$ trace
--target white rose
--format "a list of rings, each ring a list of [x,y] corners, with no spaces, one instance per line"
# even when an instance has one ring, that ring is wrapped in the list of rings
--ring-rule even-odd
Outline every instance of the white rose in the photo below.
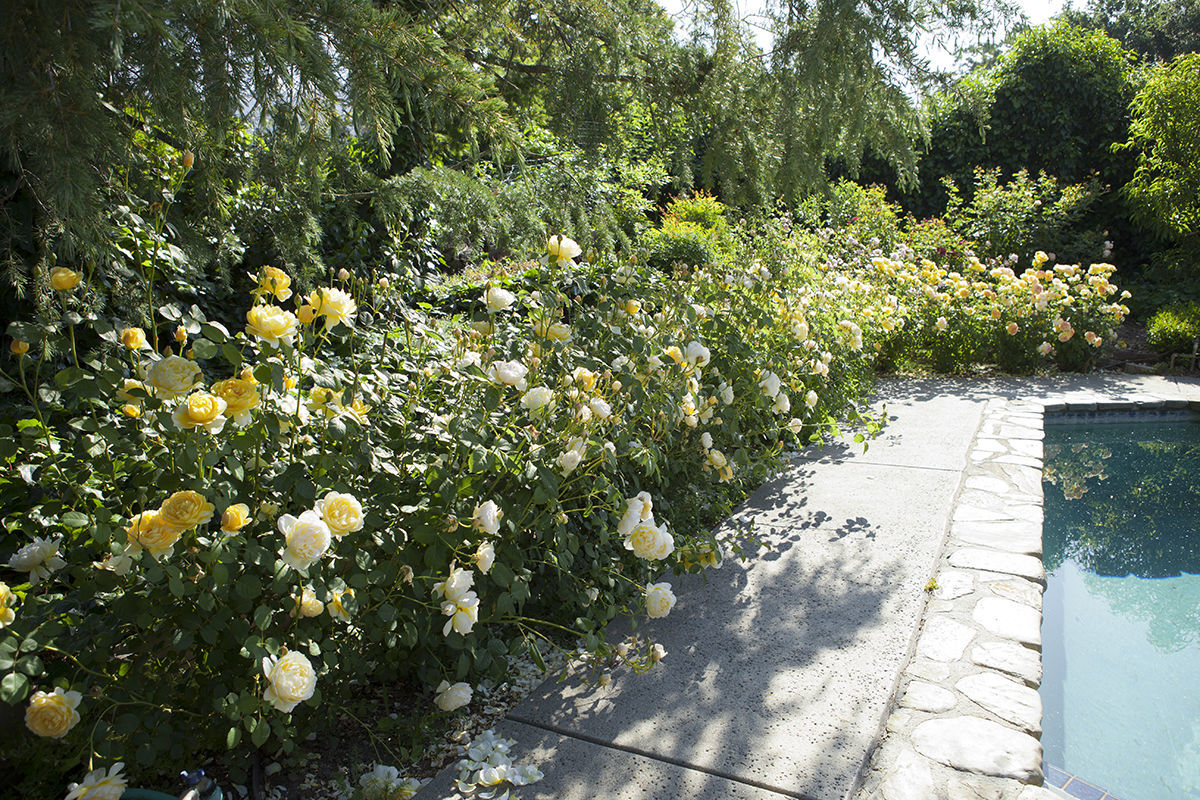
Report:
[[[350,494],[330,492],[324,498],[316,503],[314,509],[330,529],[331,534],[336,537],[361,530],[364,525],[364,513],[361,503]]]
[[[456,368],[460,371],[465,371],[474,366],[479,367],[481,362],[480,355],[477,351],[468,351],[456,362]]]
[[[708,463],[714,468],[719,469],[726,466],[727,461],[722,452],[716,449],[708,451]]]
[[[285,712],[291,712],[298,704],[311,698],[314,694],[317,678],[315,671],[307,658],[299,651],[291,651],[281,658],[277,656],[263,658],[263,671],[268,683],[263,697],[279,710]]]
[[[525,377],[528,373],[528,368],[518,361],[501,361],[490,363],[485,373],[491,381],[524,389]]]
[[[500,519],[504,516],[503,512],[494,501],[489,500],[476,506],[473,515],[473,525],[478,529],[490,535],[496,535],[499,531]]]
[[[707,366],[711,359],[711,354],[708,348],[696,341],[692,341],[687,346],[684,356],[686,361],[694,366],[701,367]]]
[[[780,392],[781,386],[781,380],[774,372],[766,372],[763,376],[759,383],[760,388],[767,397],[773,398]]]
[[[479,545],[475,555],[475,562],[477,567],[481,573],[487,574],[490,569],[493,565],[496,557],[493,543],[489,542],[484,542]]]
[[[554,235],[549,237],[547,244],[547,256],[559,266],[573,265],[573,259],[579,256],[582,251],[580,246],[572,239],[563,235]]]
[[[568,475],[578,467],[582,460],[583,456],[578,450],[570,449],[561,454],[557,460],[557,463],[561,471],[564,476]]]
[[[611,406],[603,398],[593,398],[589,403],[589,407],[592,413],[597,417],[601,419],[607,419],[611,416],[612,412]]]
[[[528,411],[536,411],[546,406],[553,400],[554,392],[549,388],[542,386],[529,388],[522,397],[521,403]]]
[[[635,556],[649,560],[662,560],[668,557],[674,550],[673,537],[667,530],[665,525],[656,527],[652,519],[640,523],[629,533],[624,543],[626,548],[633,551]]]
[[[315,312],[325,317],[327,326],[332,327],[340,323],[348,327],[352,326],[357,309],[355,301],[349,294],[338,288],[324,287],[310,294],[309,301]]]
[[[800,434],[803,428],[803,422],[801,419],[793,417],[788,423],[788,428],[793,434],[798,435]]]
[[[309,510],[304,512],[298,517],[288,514],[281,516],[277,522],[277,527],[285,537],[285,547],[281,554],[285,563],[298,570],[303,570],[309,567],[326,553],[331,543],[332,535],[330,529],[315,511]]]
[[[12,569],[29,573],[29,581],[31,585],[36,585],[42,580],[66,566],[66,562],[57,554],[64,538],[60,536],[52,540],[47,538],[35,537],[34,541],[19,549],[10,559],[8,566]]]
[[[642,522],[642,514],[644,505],[642,500],[636,497],[627,499],[626,503],[626,507],[621,519],[618,524],[618,533],[623,536],[628,536],[635,527]]]
[[[815,407],[819,401],[819,397],[816,391],[810,389],[805,396],[805,403],[810,409]]]
[[[442,612],[450,618],[446,623],[443,629],[443,635],[447,637],[452,630],[464,635],[471,632],[474,624],[478,619],[479,599],[474,591],[468,591],[456,600],[448,600],[442,604]]]
[[[790,412],[791,405],[790,400],[787,394],[780,391],[775,397],[773,408],[776,413],[783,414]]]
[[[652,618],[661,618],[666,617],[676,604],[676,597],[672,592],[670,583],[665,582],[654,584],[648,584],[645,588],[645,598],[648,616]]]
[[[434,584],[433,589],[434,594],[443,598],[448,601],[455,602],[461,600],[466,596],[473,585],[474,577],[473,572],[460,568],[452,568],[448,577],[445,581]]]
[[[719,388],[719,391],[721,399],[724,404],[729,405],[733,403],[735,397],[732,386],[723,381]]]
[[[713,441],[711,433],[708,432],[704,432],[701,437],[701,442],[702,446],[706,449],[710,449],[713,445]]]
[[[488,313],[496,313],[512,306],[516,299],[514,294],[500,287],[489,287],[485,294],[485,302]]]
[[[436,689],[437,695],[434,702],[443,711],[452,711],[470,704],[473,692],[472,687],[464,682],[459,682],[452,685],[443,680]]]

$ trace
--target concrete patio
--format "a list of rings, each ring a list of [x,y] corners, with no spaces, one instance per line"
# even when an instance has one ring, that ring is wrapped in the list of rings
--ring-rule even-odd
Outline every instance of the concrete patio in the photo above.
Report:
[[[1069,404],[1146,402],[1181,407],[1200,398],[1200,380],[1101,374],[1050,379],[898,380],[882,382],[878,394],[890,422],[867,450],[838,441],[806,452],[752,495],[726,525],[750,523],[771,550],[744,565],[731,558],[706,577],[671,577],[679,602],[670,616],[637,628],[669,652],[664,662],[643,676],[617,669],[609,686],[594,688],[551,678],[513,709],[496,733],[517,740],[513,761],[535,764],[546,778],[515,793],[524,800],[746,798],[932,800],[936,798],[1050,798],[1040,773],[1040,713],[1030,663],[1040,672],[1040,643],[998,632],[980,616],[979,601],[1027,602],[1021,614],[1040,613],[1040,542],[1028,536],[1041,525],[1039,472],[1041,408]],[[971,628],[956,658],[932,657],[936,628]],[[1012,540],[978,541],[978,529],[955,528],[956,522],[1019,523]],[[456,797],[449,769],[418,794],[421,800]],[[1024,673],[969,655],[979,650],[1022,658]],[[925,591],[934,577],[957,583],[955,593]],[[1012,747],[999,757],[987,750]]]

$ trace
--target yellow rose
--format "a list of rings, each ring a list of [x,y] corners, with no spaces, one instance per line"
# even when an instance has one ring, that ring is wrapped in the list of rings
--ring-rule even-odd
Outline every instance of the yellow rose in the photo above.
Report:
[[[559,265],[573,264],[573,259],[579,256],[582,251],[580,246],[571,238],[561,235],[552,235],[547,242],[547,256]]]
[[[276,306],[266,305],[256,305],[249,310],[246,315],[247,321],[246,332],[251,335],[277,348],[281,340],[289,344],[293,342],[296,335],[299,322],[294,314]]]
[[[330,492],[324,498],[316,503],[315,509],[329,528],[332,535],[338,537],[361,530],[364,524],[364,513],[360,502],[350,494]]]
[[[316,313],[312,306],[307,304],[303,304],[298,307],[296,312],[298,320],[302,325],[307,325],[312,323],[316,316]]]
[[[135,552],[145,549],[156,559],[172,554],[174,546],[183,532],[170,525],[166,524],[158,510],[147,510],[133,517],[126,529],[127,535],[128,549]]]
[[[354,590],[350,588],[346,588],[340,593],[333,595],[330,599],[326,607],[331,616],[343,622],[350,622],[351,618],[350,614],[344,606],[343,601],[346,597],[354,598]]]
[[[237,425],[246,425],[250,420],[250,411],[261,406],[261,398],[255,384],[241,378],[231,378],[214,383],[212,389],[215,394],[226,402],[226,415],[232,418]]]
[[[245,527],[250,522],[250,513],[247,504],[238,503],[228,506],[222,515],[221,522],[221,530],[227,533],[235,533]]]
[[[290,289],[290,277],[280,269],[272,266],[264,266],[259,276],[259,286],[251,293],[257,295],[272,294],[280,303],[293,295]]]
[[[10,344],[10,350],[12,354],[20,356],[26,354],[30,348],[29,343],[18,339],[13,339]]]
[[[131,350],[136,350],[146,345],[146,337],[144,332],[139,328],[130,327],[122,330],[121,335],[121,341],[124,346]]]
[[[141,416],[141,410],[139,406],[132,403],[124,404],[121,409],[122,413],[127,417],[132,418],[137,418]]]
[[[159,512],[159,521],[180,533],[200,525],[208,523],[213,517],[215,509],[203,496],[192,490],[176,491],[164,501]]]
[[[325,610],[325,604],[317,598],[314,591],[309,587],[304,587],[300,598],[296,598],[296,606],[290,614],[294,617],[298,614],[303,617],[310,618],[320,615]]]
[[[220,397],[204,392],[198,392],[189,396],[177,406],[172,416],[177,427],[181,430],[203,428],[214,435],[222,430],[226,420],[224,413],[227,407],[226,401]]]
[[[342,290],[330,287],[324,287],[310,294],[309,301],[315,312],[324,316],[329,327],[333,327],[340,323],[350,327],[353,323],[353,318],[357,310],[356,303],[350,295]]]
[[[81,274],[75,271],[65,267],[55,267],[50,274],[50,282],[53,288],[60,291],[69,291],[77,287],[81,280]]]
[[[258,382],[254,375],[253,368],[250,366],[245,366],[239,374],[240,379],[252,385],[258,386]]]
[[[597,377],[595,373],[583,367],[577,367],[572,372],[572,380],[579,388],[585,391],[590,391],[594,388]]]
[[[201,370],[196,364],[185,358],[172,355],[155,362],[148,370],[145,377],[145,383],[155,395],[165,399],[174,399],[189,393],[202,378]]]
[[[12,623],[15,619],[15,613],[11,607],[16,601],[16,597],[7,584],[0,581],[0,630]]]
[[[301,652],[293,651],[281,657],[263,658],[263,669],[268,685],[264,693],[264,698],[279,710],[285,712],[290,712],[300,703],[312,697],[315,691],[316,673],[308,659]]]
[[[57,686],[51,694],[40,690],[34,694],[25,713],[26,727],[36,735],[49,738],[62,739],[81,719],[76,710],[82,699],[81,693],[74,691],[66,691]]]

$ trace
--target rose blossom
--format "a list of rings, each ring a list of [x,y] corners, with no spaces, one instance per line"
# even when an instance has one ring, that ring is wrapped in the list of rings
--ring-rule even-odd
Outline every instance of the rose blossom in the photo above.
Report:
[[[263,673],[269,683],[264,692],[264,698],[280,711],[291,712],[298,704],[311,698],[315,691],[317,676],[309,660],[299,651],[292,651],[281,657],[277,656],[265,657],[262,663]]]
[[[645,599],[648,616],[652,618],[661,618],[666,617],[676,604],[676,597],[671,590],[671,584],[667,582],[652,584],[647,584],[645,588]]]

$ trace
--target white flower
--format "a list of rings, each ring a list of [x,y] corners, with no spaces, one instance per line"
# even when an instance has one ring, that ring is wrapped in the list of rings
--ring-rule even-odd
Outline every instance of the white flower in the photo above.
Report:
[[[593,398],[588,405],[592,413],[597,417],[601,419],[607,419],[611,416],[612,412],[611,406],[603,398]]]
[[[82,783],[70,783],[65,800],[119,800],[125,791],[127,783],[126,779],[120,773],[124,766],[124,762],[118,762],[108,769],[102,768],[91,771],[86,775]]]
[[[676,598],[671,589],[671,584],[667,582],[647,584],[645,588],[645,599],[648,616],[652,618],[661,618],[666,617],[676,604]]]
[[[775,397],[773,408],[776,413],[783,414],[790,412],[791,405],[790,400],[787,394],[783,392],[779,392]]]
[[[452,711],[469,704],[473,693],[472,687],[464,682],[459,682],[452,685],[443,680],[436,689],[437,695],[434,702],[443,711]]]
[[[723,381],[719,387],[719,391],[721,399],[724,404],[729,405],[733,403],[735,397],[733,389],[731,385]]]
[[[798,435],[800,434],[803,428],[803,420],[794,417],[789,420],[787,427],[793,434]]]
[[[333,593],[326,607],[332,617],[347,623],[351,621],[351,615],[343,602],[348,598],[353,599],[355,591],[351,588],[346,588],[339,592]]]
[[[165,400],[178,398],[188,394],[202,378],[200,367],[188,359],[172,355],[155,362],[145,373],[145,384],[157,396]]]
[[[773,372],[767,372],[762,377],[759,383],[760,388],[766,397],[773,398],[780,393],[781,386],[781,379]]]
[[[350,494],[330,492],[324,498],[316,503],[314,509],[329,528],[332,536],[337,537],[361,530],[364,525],[364,513],[361,503]]]
[[[655,643],[651,649],[651,660],[656,663],[667,657],[667,652],[661,644]]]
[[[10,559],[8,566],[12,569],[29,573],[29,584],[34,585],[66,566],[66,562],[57,554],[64,538],[60,536],[52,540],[47,538],[35,537],[34,541],[18,550]]]
[[[311,293],[309,300],[310,304],[316,313],[325,317],[327,326],[332,327],[341,324],[352,327],[357,309],[356,304],[350,295],[341,289],[325,287]]]
[[[528,373],[528,368],[518,361],[500,361],[489,364],[485,374],[488,378],[494,382],[516,387],[523,391],[526,385],[525,377]]]
[[[475,575],[471,571],[456,567],[452,567],[448,578],[444,581],[434,584],[432,590],[434,594],[448,601],[457,602],[466,596],[473,585]]]
[[[618,524],[618,533],[627,537],[635,527],[642,522],[648,520],[653,521],[653,506],[651,497],[648,492],[643,491],[633,498],[627,498],[626,506],[621,519]]]
[[[304,512],[298,517],[288,514],[281,516],[277,522],[277,528],[285,537],[285,548],[281,553],[283,561],[288,565],[298,570],[305,570],[322,557],[327,551],[331,543],[332,535],[330,528],[320,517],[316,511],[310,510]]]
[[[815,408],[819,400],[819,397],[816,391],[809,389],[805,396],[805,403],[809,409]]]
[[[936,329],[940,332],[945,332],[949,327],[947,319],[943,316],[937,318],[935,325]]]
[[[495,562],[495,551],[493,543],[489,542],[482,542],[478,547],[475,556],[475,562],[477,567],[481,573],[486,575]]]
[[[265,657],[262,663],[263,673],[269,683],[264,692],[264,699],[271,703],[275,708],[286,713],[292,711],[298,704],[311,698],[315,691],[317,676],[309,660],[299,651],[292,651],[281,657],[277,656]]]
[[[473,366],[478,367],[481,363],[480,353],[473,351],[468,351],[457,361],[456,366],[457,369],[464,372]]]
[[[513,293],[499,287],[489,287],[485,294],[485,302],[488,313],[496,313],[512,306],[516,299]]]
[[[685,361],[694,366],[701,367],[707,366],[711,359],[711,354],[708,348],[696,341],[693,341],[688,344],[684,354]]]
[[[500,519],[504,516],[503,512],[494,501],[489,500],[476,506],[473,515],[473,525],[478,529],[489,535],[496,535],[499,531]]]
[[[464,635],[471,632],[474,624],[478,619],[479,599],[474,591],[468,591],[456,600],[447,600],[442,605],[442,613],[451,618],[444,624],[443,635],[447,637],[452,630]]]
[[[705,431],[701,436],[701,442],[702,446],[706,449],[710,449],[713,445],[713,441],[711,433]]]
[[[564,476],[568,475],[576,469],[583,459],[582,453],[576,449],[568,449],[559,456],[557,463],[561,472]]]
[[[325,609],[325,604],[317,598],[314,590],[310,587],[303,587],[300,598],[293,597],[297,604],[290,614],[294,617],[298,614],[303,617],[308,618],[319,616]]]
[[[726,466],[727,460],[721,451],[716,449],[713,449],[708,452],[707,459],[708,463],[714,468],[719,469]]]
[[[538,386],[528,389],[522,397],[521,403],[528,411],[536,411],[548,405],[554,399],[554,392],[549,388],[542,386]]]
[[[548,258],[554,261],[558,266],[574,265],[573,259],[579,256],[582,252],[581,248],[574,240],[562,235],[555,235],[548,238],[547,251]]]

